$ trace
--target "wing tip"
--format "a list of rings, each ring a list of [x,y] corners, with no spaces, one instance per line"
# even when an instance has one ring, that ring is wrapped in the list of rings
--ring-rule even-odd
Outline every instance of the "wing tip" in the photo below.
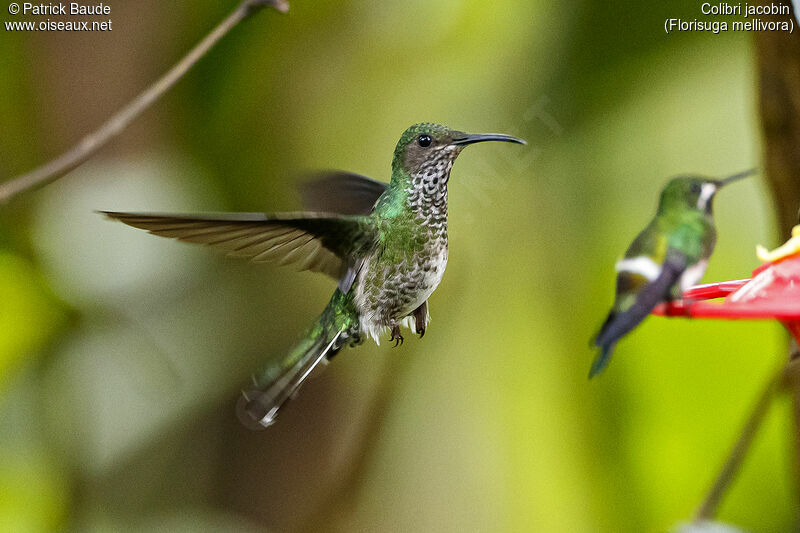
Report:
[[[608,365],[614,348],[614,343],[600,346],[601,350],[592,363],[589,373],[588,378],[591,379],[603,372]]]
[[[141,214],[128,212],[121,212],[101,210],[96,210],[93,212],[110,220],[114,220],[124,222],[126,218],[142,216]]]

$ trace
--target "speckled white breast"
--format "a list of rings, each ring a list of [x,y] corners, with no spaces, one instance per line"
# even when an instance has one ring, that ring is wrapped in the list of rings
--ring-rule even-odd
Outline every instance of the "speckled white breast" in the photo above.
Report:
[[[403,323],[403,319],[413,312],[429,298],[441,281],[447,264],[448,252],[446,245],[440,244],[435,251],[427,250],[423,257],[416,256],[400,265],[393,275],[384,277],[382,271],[376,272],[370,260],[365,263],[355,285],[355,304],[359,311],[361,332],[379,342],[381,337],[392,325],[401,324],[408,326],[408,322]],[[371,275],[383,280],[377,294],[367,289]]]
[[[398,314],[402,317],[406,316],[412,312],[428,299],[441,282],[446,266],[448,258],[448,248],[444,248],[429,259],[430,265],[430,270],[422,272],[422,276],[419,285],[419,290],[416,298],[407,306],[401,309]]]

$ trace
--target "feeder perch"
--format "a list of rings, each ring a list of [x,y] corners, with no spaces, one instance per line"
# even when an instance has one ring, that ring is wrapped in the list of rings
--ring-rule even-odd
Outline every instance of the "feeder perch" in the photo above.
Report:
[[[770,252],[759,246],[756,253],[764,263],[752,272],[752,278],[699,285],[691,288],[683,293],[682,299],[659,305],[653,310],[653,314],[664,316],[679,316],[691,318],[744,319],[775,319],[783,324],[800,344],[800,226],[795,226],[792,232],[792,237],[782,246]]]

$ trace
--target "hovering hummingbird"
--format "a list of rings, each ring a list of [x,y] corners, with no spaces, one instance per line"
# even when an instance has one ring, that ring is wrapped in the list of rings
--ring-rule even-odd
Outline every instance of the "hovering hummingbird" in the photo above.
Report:
[[[466,145],[487,141],[502,141],[526,144],[523,140],[501,134],[467,134],[438,124],[422,123],[405,130],[394,151],[391,180],[389,184],[346,172],[333,173],[305,187],[305,202],[310,211],[269,215],[234,213],[207,216],[104,212],[109,217],[160,236],[213,246],[233,255],[251,258],[254,262],[277,261],[281,264],[297,263],[301,269],[325,273],[337,280],[339,284],[325,310],[284,358],[253,376],[253,388],[243,392],[238,408],[241,420],[250,427],[270,426],[282,405],[291,398],[317,365],[336,354],[342,347],[360,345],[367,336],[378,342],[383,332],[390,332],[395,345],[402,343],[401,324],[423,337],[429,319],[427,299],[440,283],[448,258],[447,215],[448,183],[453,162]]]
[[[644,320],[658,303],[680,298],[683,291],[699,282],[705,271],[716,241],[716,232],[713,221],[712,203],[715,193],[725,185],[754,174],[755,168],[720,180],[693,175],[677,177],[668,182],[662,191],[656,216],[636,238],[616,266],[617,276],[615,302],[593,343],[600,350],[591,367],[589,378],[601,372],[607,365],[617,342]]]

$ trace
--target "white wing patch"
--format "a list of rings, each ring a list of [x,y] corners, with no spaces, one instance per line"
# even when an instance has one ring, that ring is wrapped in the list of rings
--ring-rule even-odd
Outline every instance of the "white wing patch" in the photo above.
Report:
[[[650,281],[655,281],[661,273],[662,267],[651,258],[647,256],[639,256],[632,258],[626,258],[621,260],[616,263],[615,267],[616,273],[624,272],[641,275]]]

